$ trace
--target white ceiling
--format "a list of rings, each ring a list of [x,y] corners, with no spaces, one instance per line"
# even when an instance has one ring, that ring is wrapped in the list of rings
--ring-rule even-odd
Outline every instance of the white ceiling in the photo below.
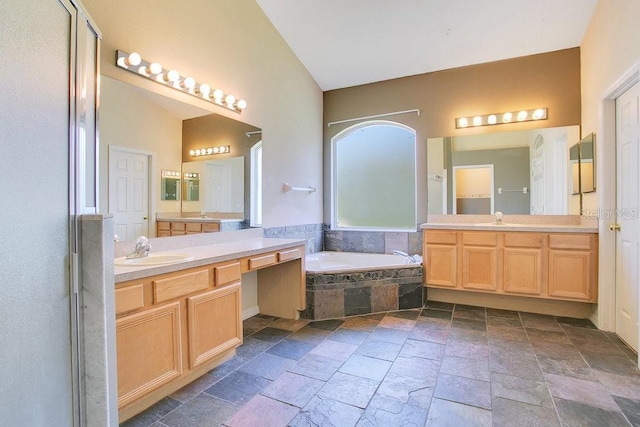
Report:
[[[255,0],[309,72],[324,91],[458,67],[576,47],[580,45],[598,0],[318,0]]]

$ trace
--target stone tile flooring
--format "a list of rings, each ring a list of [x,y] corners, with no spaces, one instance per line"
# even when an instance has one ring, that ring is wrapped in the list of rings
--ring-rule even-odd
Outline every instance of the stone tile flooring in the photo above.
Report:
[[[425,308],[315,322],[295,321],[258,315],[244,321],[244,344],[237,350],[237,356],[123,424],[127,426],[177,427],[220,426],[492,426],[640,426],[640,372],[635,365],[636,354],[613,334],[599,331],[588,321],[427,301]]]

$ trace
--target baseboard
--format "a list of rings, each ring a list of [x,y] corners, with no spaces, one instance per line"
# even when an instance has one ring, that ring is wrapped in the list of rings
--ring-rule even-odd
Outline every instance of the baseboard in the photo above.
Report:
[[[257,306],[253,307],[251,307],[245,310],[243,310],[242,315],[242,320],[245,320],[249,318],[258,314],[259,314],[259,307]]]

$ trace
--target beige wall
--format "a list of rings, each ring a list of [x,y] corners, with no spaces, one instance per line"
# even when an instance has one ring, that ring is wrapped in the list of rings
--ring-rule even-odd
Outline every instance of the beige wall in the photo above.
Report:
[[[432,137],[450,136],[576,125],[580,124],[580,49],[575,48],[560,51],[419,75],[360,86],[326,92],[324,98],[325,187],[330,187],[330,142],[333,137],[354,123],[326,126],[328,122],[418,108],[422,114],[406,114],[384,118],[405,124],[415,129],[417,133],[418,222],[426,221],[426,189],[427,185],[426,162],[426,139]],[[543,122],[530,122],[471,129],[455,130],[455,117],[537,108],[546,106],[549,110],[549,119]],[[325,193],[325,221],[330,221],[330,191]]]
[[[84,0],[84,4],[102,32],[101,74],[256,126],[263,129],[264,153],[263,223],[265,227],[317,223],[322,222],[322,92],[253,0],[225,1],[191,0],[187,3],[167,0]],[[143,58],[159,62],[226,91],[247,100],[249,106],[241,115],[167,88],[115,67],[115,53],[116,49],[139,52]],[[281,193],[283,182],[317,186],[320,191],[308,197]]]

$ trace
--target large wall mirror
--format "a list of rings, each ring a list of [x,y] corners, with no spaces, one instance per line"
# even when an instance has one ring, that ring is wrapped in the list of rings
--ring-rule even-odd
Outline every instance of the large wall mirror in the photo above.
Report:
[[[101,211],[113,214],[116,234],[123,240],[133,240],[139,234],[154,236],[156,215],[185,216],[206,214],[210,217],[241,219],[248,221],[251,217],[251,148],[261,141],[261,130],[254,126],[107,77],[101,76],[100,154],[100,177]],[[162,170],[180,171],[180,180],[175,191],[176,197],[164,197]],[[200,156],[191,155],[190,150],[229,145],[229,152]]]
[[[498,210],[506,214],[556,215],[580,214],[579,199],[571,194],[571,174],[569,170],[569,148],[579,137],[579,126],[564,127],[452,137],[429,138],[427,144],[428,198],[428,214],[492,214]]]

